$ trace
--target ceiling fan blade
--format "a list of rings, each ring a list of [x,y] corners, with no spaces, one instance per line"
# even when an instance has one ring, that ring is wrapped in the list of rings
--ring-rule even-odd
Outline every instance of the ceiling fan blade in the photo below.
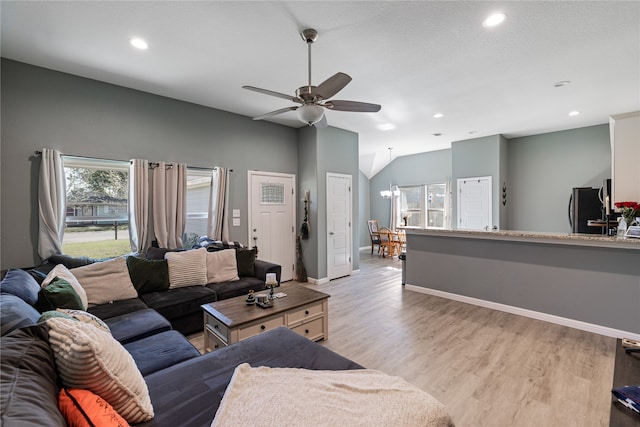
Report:
[[[290,111],[294,111],[298,109],[298,107],[296,106],[292,106],[290,107],[284,108],[267,113],[253,118],[253,120],[260,120],[276,115],[284,113]]]
[[[264,94],[281,98],[289,100],[293,102],[301,103],[303,102],[300,98],[293,96],[281,93],[260,88],[251,86],[245,86],[247,85],[241,87],[245,89],[257,92]]]
[[[324,116],[317,122],[313,125],[317,128],[326,128],[328,125],[327,118],[326,120],[326,115],[322,115]]]
[[[334,100],[323,103],[326,108],[337,111],[364,112],[377,112],[381,110],[381,106],[377,104],[366,103],[362,102],[339,100]]]
[[[345,87],[352,79],[350,76],[344,73],[339,72],[334,75],[323,82],[315,89],[315,94],[319,96],[323,99],[329,99]]]

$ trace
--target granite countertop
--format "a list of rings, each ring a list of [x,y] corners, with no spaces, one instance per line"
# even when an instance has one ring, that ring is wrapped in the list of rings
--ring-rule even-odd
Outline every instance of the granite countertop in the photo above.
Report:
[[[590,234],[556,233],[507,230],[482,231],[443,229],[422,229],[406,228],[407,234],[465,238],[498,240],[532,242],[539,243],[575,245],[601,247],[607,247],[640,250],[640,239],[632,238],[613,237]]]

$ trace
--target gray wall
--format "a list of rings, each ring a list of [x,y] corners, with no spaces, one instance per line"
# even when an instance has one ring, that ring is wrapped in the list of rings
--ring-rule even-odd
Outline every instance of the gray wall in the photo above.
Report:
[[[241,227],[230,227],[232,240],[247,241],[247,171],[251,169],[294,174],[298,173],[297,130],[287,127],[209,108],[7,60],[2,58],[2,75],[1,184],[2,198],[0,231],[2,236],[0,259],[1,268],[33,265],[40,262],[37,252],[37,182],[39,158],[32,153],[45,147],[57,149],[65,154],[110,159],[127,160],[133,158],[146,158],[153,161],[182,162],[195,167],[223,166],[234,170],[230,178],[230,209],[241,209]]]
[[[298,179],[298,193],[302,199],[305,191],[309,191],[310,195],[310,202],[308,208],[308,217],[310,226],[309,239],[301,241],[304,264],[308,276],[312,278],[318,278],[319,258],[318,200],[319,196],[318,187],[317,156],[316,152],[317,148],[317,129],[314,127],[305,126],[298,131],[299,138],[298,161],[299,168]],[[299,204],[297,216],[301,221],[304,217],[304,204]]]
[[[366,175],[359,170],[359,200],[358,204],[360,209],[359,214],[359,240],[356,244],[362,247],[370,246],[371,242],[369,235],[367,222],[370,218],[370,202],[371,198],[370,193],[370,182]]]
[[[391,207],[389,199],[383,199],[380,195],[380,191],[389,189],[390,185],[406,186],[445,182],[451,179],[451,150],[447,149],[408,156],[397,157],[391,163],[370,179],[370,219],[379,219],[381,226],[390,226],[390,211]],[[367,240],[369,232],[365,229]]]
[[[513,139],[509,140],[508,164],[510,183],[508,191],[509,197],[508,207],[509,229],[528,231],[571,232],[567,213],[569,197],[573,187],[600,187],[604,179],[611,177],[611,158],[609,124],[594,126]]]

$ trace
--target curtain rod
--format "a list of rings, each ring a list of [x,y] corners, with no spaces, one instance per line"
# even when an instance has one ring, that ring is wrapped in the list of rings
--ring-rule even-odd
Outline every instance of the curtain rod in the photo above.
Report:
[[[123,160],[115,159],[110,159],[98,158],[83,156],[71,155],[67,156],[73,157],[89,159],[96,160],[105,160],[110,161],[123,162]],[[217,170],[217,167],[210,168],[187,166],[188,169],[199,170]],[[159,166],[157,162],[150,162],[149,165],[152,168]],[[34,155],[41,155],[43,151],[38,150],[34,151]],[[173,164],[166,164],[168,166],[172,168]],[[233,169],[229,169],[229,172],[233,172]]]

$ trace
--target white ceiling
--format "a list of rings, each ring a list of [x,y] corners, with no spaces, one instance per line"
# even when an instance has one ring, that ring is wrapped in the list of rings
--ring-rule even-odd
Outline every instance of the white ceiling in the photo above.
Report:
[[[606,123],[609,115],[640,110],[640,2],[636,1],[501,1],[299,1],[295,2],[245,1],[163,1],[19,2],[1,1],[1,48],[3,57],[252,117],[293,104],[281,99],[241,89],[246,84],[291,94],[307,81],[307,49],[298,32],[311,26],[321,33],[313,48],[313,81],[315,85],[341,70],[354,80],[334,98],[379,103],[383,109],[378,113],[326,112],[330,125],[359,133],[360,169],[370,178],[389,162],[389,146],[393,157],[447,148],[455,141],[497,134],[514,137]],[[499,27],[487,29],[480,24],[493,11],[505,11],[508,19]],[[293,111],[269,119],[286,126],[301,127]],[[138,52],[129,45],[130,37],[145,37],[150,49]],[[377,125],[394,124],[394,130],[380,131]],[[556,89],[554,83],[570,79],[571,84]],[[572,110],[582,111],[577,117],[567,115]],[[439,111],[445,115],[439,119],[431,117]]]

